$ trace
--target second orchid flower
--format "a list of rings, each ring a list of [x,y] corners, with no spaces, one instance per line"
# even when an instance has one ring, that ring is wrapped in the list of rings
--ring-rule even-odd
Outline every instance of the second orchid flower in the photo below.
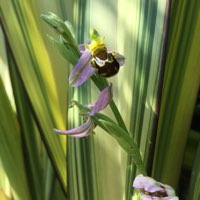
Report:
[[[84,137],[85,137],[91,134],[96,126],[96,125],[92,117],[93,116],[97,113],[103,110],[110,102],[112,98],[112,84],[110,83],[107,87],[102,90],[97,100],[94,104],[90,104],[82,107],[87,111],[87,112],[83,114],[84,119],[86,119],[86,122],[80,126],[69,130],[61,130],[55,129],[53,130],[59,133],[64,134],[65,134],[70,136],[79,138]]]

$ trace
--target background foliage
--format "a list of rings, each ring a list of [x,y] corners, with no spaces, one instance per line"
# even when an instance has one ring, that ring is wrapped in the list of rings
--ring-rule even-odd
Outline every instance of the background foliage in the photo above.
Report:
[[[83,103],[93,102],[98,94],[96,87],[88,81],[79,89],[70,88],[67,81],[71,67],[57,51],[47,38],[46,34],[56,36],[55,32],[40,19],[40,15],[50,11],[58,15],[64,20],[68,20],[72,23],[78,43],[86,42],[88,38],[88,31],[90,27],[96,28],[101,34],[106,36],[106,45],[124,54],[126,58],[126,65],[121,68],[118,75],[108,80],[114,83],[114,99],[132,135],[139,146],[149,175],[174,187],[181,199],[196,199],[200,198],[199,179],[199,149],[196,153],[199,142],[199,118],[199,101],[198,97],[200,78],[200,60],[199,55],[200,37],[200,4],[199,0],[185,1],[153,0],[149,1],[143,0],[130,1],[126,0],[98,0],[94,1],[72,0],[47,1],[17,0],[0,0],[0,18],[1,22],[0,43],[0,120],[0,199],[16,199],[27,200],[32,199],[111,200],[132,199],[133,194],[132,183],[135,176],[136,170],[131,159],[118,145],[113,138],[104,133],[100,128],[95,129],[95,135],[84,139],[73,139],[58,135],[52,132],[54,127],[62,129],[73,127],[80,123],[76,110],[68,110],[70,100],[75,99]],[[107,109],[106,114],[111,114],[111,110]]]

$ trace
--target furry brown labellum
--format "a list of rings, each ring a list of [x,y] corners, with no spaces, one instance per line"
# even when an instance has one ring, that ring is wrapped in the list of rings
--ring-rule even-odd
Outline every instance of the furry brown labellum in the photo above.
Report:
[[[119,69],[120,66],[118,62],[114,57],[114,52],[110,52],[108,53],[106,48],[100,48],[102,49],[97,49],[93,54],[93,58],[91,62],[92,66],[97,69],[99,75],[105,77],[110,77],[118,73]]]

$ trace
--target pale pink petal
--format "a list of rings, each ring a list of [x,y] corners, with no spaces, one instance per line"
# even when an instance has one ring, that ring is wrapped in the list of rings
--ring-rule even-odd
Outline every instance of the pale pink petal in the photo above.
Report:
[[[112,98],[112,84],[110,83],[107,87],[102,90],[93,108],[90,113],[91,116],[98,112],[99,112],[105,108],[110,102]]]
[[[90,117],[88,117],[87,121],[85,123],[78,127],[68,130],[62,130],[54,129],[54,131],[55,131],[62,134],[74,136],[87,134],[91,132],[92,132],[93,129],[92,128],[94,127],[94,123],[92,121]]]
[[[71,86],[76,87],[82,84],[92,76],[95,70],[91,65],[91,60],[92,56],[90,52],[91,51],[85,50],[71,72],[69,78],[69,82],[73,85]]]

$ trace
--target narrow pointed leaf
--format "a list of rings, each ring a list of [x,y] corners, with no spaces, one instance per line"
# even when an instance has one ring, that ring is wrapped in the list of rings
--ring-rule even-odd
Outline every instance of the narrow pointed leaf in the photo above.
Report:
[[[19,128],[16,117],[12,110],[11,106],[9,102],[1,79],[0,80],[0,101],[2,106],[0,106],[0,139],[1,143],[0,148],[0,157],[5,170],[9,179],[11,185],[13,189],[14,198],[18,200],[23,199],[27,199],[27,200],[31,199],[29,191],[27,179],[26,178],[25,169],[22,150],[21,141],[21,137]]]
[[[194,165],[192,170],[192,174],[191,178],[189,191],[188,196],[191,200],[195,200],[200,199],[200,146],[199,144],[195,159]]]
[[[51,26],[67,40],[65,41],[69,41],[70,45],[72,45],[73,48],[77,56],[80,56],[80,52],[79,52],[77,43],[75,41],[73,36],[71,32],[71,28],[69,28],[67,23],[66,23],[56,15],[50,12],[47,14],[42,14],[41,17],[43,20]]]
[[[33,198],[37,200],[43,197],[43,186],[41,181],[42,173],[42,168],[43,160],[40,158],[42,154],[41,148],[45,148],[40,140],[39,133],[36,126],[32,112],[30,103],[28,99],[27,94],[24,89],[23,85],[19,77],[16,64],[13,59],[13,56],[11,52],[7,51],[8,60],[11,79],[15,100],[17,116],[18,116],[22,142],[24,158],[26,165],[26,169],[25,171],[27,175],[28,185],[30,189],[30,193]],[[41,144],[41,146],[38,145]]]
[[[65,148],[65,138],[61,137],[53,133],[53,127],[65,127],[65,121],[61,114],[61,108],[59,104],[58,95],[52,67],[51,63],[44,44],[37,19],[39,19],[34,17],[34,13],[28,1],[22,0],[21,2],[8,0],[9,1],[1,1],[1,18],[7,40],[11,48],[18,67],[19,77],[21,78],[31,104],[34,118],[36,122],[46,149],[54,167],[55,172],[61,183],[63,190],[66,190],[66,171]],[[9,17],[7,15],[7,10],[11,11]]]
[[[59,41],[48,35],[49,40],[51,41],[54,46],[55,44],[55,46],[64,58],[68,61],[73,64],[75,64],[77,60],[77,57],[73,54],[71,50],[67,49],[63,44],[63,43]]]
[[[128,154],[132,156],[135,163],[139,172],[145,174],[146,174],[139,150],[138,151],[138,147],[131,137],[127,135],[123,129],[117,125],[109,122],[108,121],[104,121],[100,119],[98,121],[101,126],[105,127],[109,134],[115,138],[120,145]]]
[[[192,3],[185,1],[175,1],[177,2],[172,1],[170,21],[168,47],[166,62],[166,67],[164,79],[163,91],[161,103],[160,116],[158,124],[158,134],[156,144],[156,148],[153,171],[153,177],[169,184],[175,188],[178,186],[179,178],[181,172],[183,156],[185,151],[186,142],[188,137],[188,131],[190,128],[194,107],[199,90],[200,78],[200,72],[199,68],[200,64],[199,50],[200,38],[199,40],[200,28],[200,17],[199,13],[200,7],[200,2],[196,0]]]

